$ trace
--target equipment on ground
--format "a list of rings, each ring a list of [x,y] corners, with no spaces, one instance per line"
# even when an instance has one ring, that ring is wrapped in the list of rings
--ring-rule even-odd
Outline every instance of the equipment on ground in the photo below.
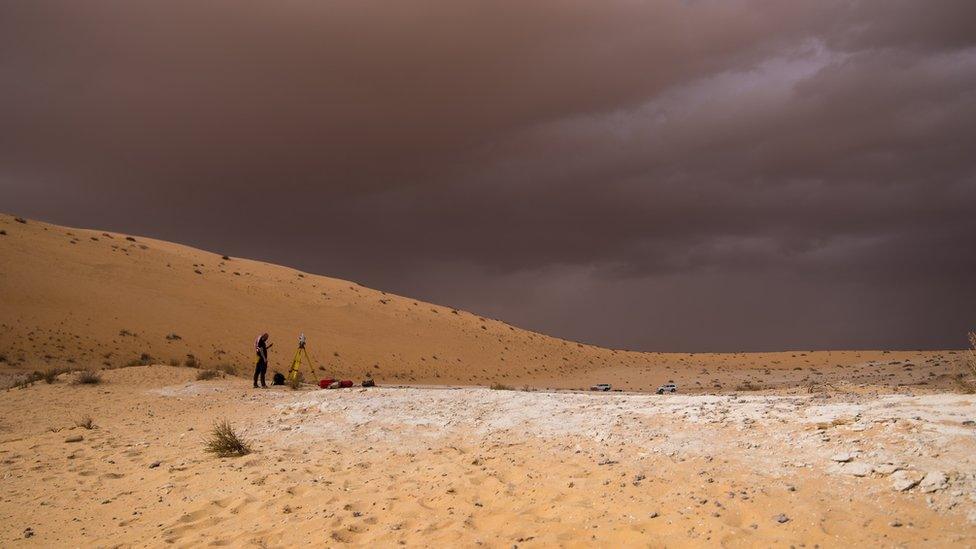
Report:
[[[307,364],[312,377],[308,379],[314,379],[315,375],[315,371],[313,366],[313,362],[306,349],[306,338],[303,332],[301,333],[298,339],[298,349],[297,349],[287,378],[292,381],[298,378],[303,359],[304,358]]]
[[[285,376],[281,373],[276,371],[273,377],[272,385],[284,385],[285,383]]]
[[[677,389],[676,385],[673,383],[668,383],[661,386],[657,389],[656,394],[676,393]]]
[[[611,384],[607,384],[603,383],[605,384],[597,384],[590,387],[591,392],[592,391],[601,391],[605,392],[611,390]]]

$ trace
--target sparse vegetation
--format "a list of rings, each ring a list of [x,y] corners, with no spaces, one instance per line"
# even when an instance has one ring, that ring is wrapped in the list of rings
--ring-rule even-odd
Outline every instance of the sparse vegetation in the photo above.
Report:
[[[94,422],[93,418],[88,414],[81,419],[76,422],[76,426],[89,430],[97,428],[97,426]]]
[[[92,370],[83,370],[78,372],[73,382],[75,384],[99,384],[102,380],[100,373]]]
[[[177,334],[173,333],[171,333],[167,335],[166,334],[165,338],[170,341],[175,341],[180,340],[183,338]]]
[[[976,394],[976,332],[968,332],[968,338],[970,343],[970,347],[967,351],[966,364],[968,371],[958,374],[954,379],[964,393],[971,394]]]
[[[228,375],[235,376],[237,375],[237,367],[231,364],[225,364],[221,364],[216,367],[216,370],[220,371]]]
[[[49,384],[53,384],[56,380],[59,375],[65,371],[57,368],[51,368],[43,372],[42,376],[45,382]]]
[[[184,362],[184,366],[191,368],[199,368],[200,364],[194,355],[188,353]]]
[[[976,377],[976,332],[969,332],[968,336],[970,343],[970,348],[968,351],[967,360],[967,364],[972,375]]]
[[[490,389],[495,390],[514,390],[513,387],[497,382],[493,382],[490,387]]]
[[[200,370],[195,378],[199,381],[209,380],[221,377],[221,372],[217,370],[209,369],[205,370]]]
[[[292,390],[297,390],[301,389],[304,381],[304,377],[301,372],[297,372],[295,376],[289,379],[289,385]]]
[[[215,424],[211,433],[211,438],[206,441],[205,446],[205,451],[221,457],[241,456],[249,454],[251,450],[250,444],[240,435],[238,435],[228,421],[224,420]]]
[[[143,366],[151,365],[154,361],[153,357],[147,353],[142,353],[139,358],[128,361],[125,365],[126,367]]]
[[[36,382],[43,379],[43,375],[40,371],[35,371],[22,378],[17,380],[13,382],[10,386],[10,388],[16,388],[25,389],[31,386]]]
[[[179,359],[175,358],[173,358],[168,361],[169,366],[177,367],[181,364],[180,363]]]

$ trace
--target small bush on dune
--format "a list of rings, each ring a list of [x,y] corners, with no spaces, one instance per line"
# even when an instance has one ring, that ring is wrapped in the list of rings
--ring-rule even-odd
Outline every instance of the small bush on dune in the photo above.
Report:
[[[100,374],[96,371],[88,370],[81,370],[76,376],[73,383],[76,384],[96,384],[101,383],[102,379]]]
[[[221,364],[216,367],[217,370],[222,372],[228,375],[235,376],[237,375],[237,367],[231,364]]]
[[[181,364],[180,363],[179,359],[173,358],[168,361],[169,366],[176,367],[177,367]]]
[[[491,384],[490,389],[495,390],[514,390],[513,387],[497,382],[495,382]]]
[[[194,355],[188,354],[184,362],[184,367],[195,368],[199,368],[200,364]]]
[[[25,389],[31,386],[36,382],[44,378],[44,376],[40,371],[35,371],[22,378],[17,380],[13,382],[10,386],[10,388],[16,388]]]
[[[215,424],[211,434],[211,438],[206,441],[205,451],[216,455],[220,457],[241,456],[249,454],[251,450],[250,444],[241,436],[236,433],[228,421],[224,420]]]
[[[976,332],[969,332],[968,336],[970,343],[970,349],[968,350],[967,363],[968,366],[972,375],[976,376]]]
[[[56,368],[52,368],[45,371],[42,375],[44,381],[48,384],[53,384],[57,379],[60,374],[64,372],[64,370]]]
[[[221,372],[214,370],[202,370],[197,373],[196,379],[200,381],[209,380],[221,377]]]

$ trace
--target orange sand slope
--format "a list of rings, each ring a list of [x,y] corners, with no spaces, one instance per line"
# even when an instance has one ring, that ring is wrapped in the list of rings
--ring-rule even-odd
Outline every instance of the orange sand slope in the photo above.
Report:
[[[0,367],[7,372],[51,368],[119,367],[137,362],[183,364],[189,356],[207,368],[225,364],[245,374],[253,364],[251,348],[255,335],[266,330],[273,336],[272,370],[287,370],[298,332],[305,332],[320,375],[358,379],[370,374],[380,383],[456,385],[487,385],[495,382],[518,387],[580,388],[606,381],[623,390],[648,391],[667,381],[676,381],[683,392],[713,392],[792,388],[819,390],[839,385],[886,390],[955,390],[954,377],[964,370],[962,352],[809,352],[710,354],[642,353],[611,350],[548,337],[463,311],[372,290],[347,281],[304,273],[285,267],[211,253],[163,241],[93,230],[73,229],[0,214]]]

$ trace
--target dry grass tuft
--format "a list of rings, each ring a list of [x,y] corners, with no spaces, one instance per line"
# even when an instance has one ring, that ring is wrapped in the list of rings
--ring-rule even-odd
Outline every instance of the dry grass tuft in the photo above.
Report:
[[[188,354],[184,363],[184,367],[195,368],[199,368],[200,364],[196,357],[192,354]]]
[[[514,390],[514,388],[510,386],[497,382],[495,382],[491,384],[490,389],[495,390]]]
[[[222,373],[217,370],[207,369],[209,370],[200,370],[195,378],[199,381],[209,380],[217,378],[222,377]]]
[[[83,417],[83,418],[76,422],[76,426],[89,430],[96,429],[97,427],[92,417],[87,415]]]
[[[231,376],[237,376],[237,368],[235,365],[229,364],[224,363],[217,366],[216,367],[217,370]]]
[[[970,348],[967,355],[967,364],[970,370],[972,375],[976,376],[976,332],[969,332],[968,336],[970,344]]]
[[[43,380],[48,384],[52,384],[56,381],[58,376],[66,371],[58,368],[51,368],[43,372],[42,375]]]
[[[92,370],[83,370],[78,372],[73,382],[75,384],[99,384],[102,380],[100,373]]]
[[[228,421],[224,420],[215,424],[212,431],[210,439],[206,441],[205,451],[221,457],[241,456],[249,454],[251,450],[250,444],[241,436],[236,433]]]

